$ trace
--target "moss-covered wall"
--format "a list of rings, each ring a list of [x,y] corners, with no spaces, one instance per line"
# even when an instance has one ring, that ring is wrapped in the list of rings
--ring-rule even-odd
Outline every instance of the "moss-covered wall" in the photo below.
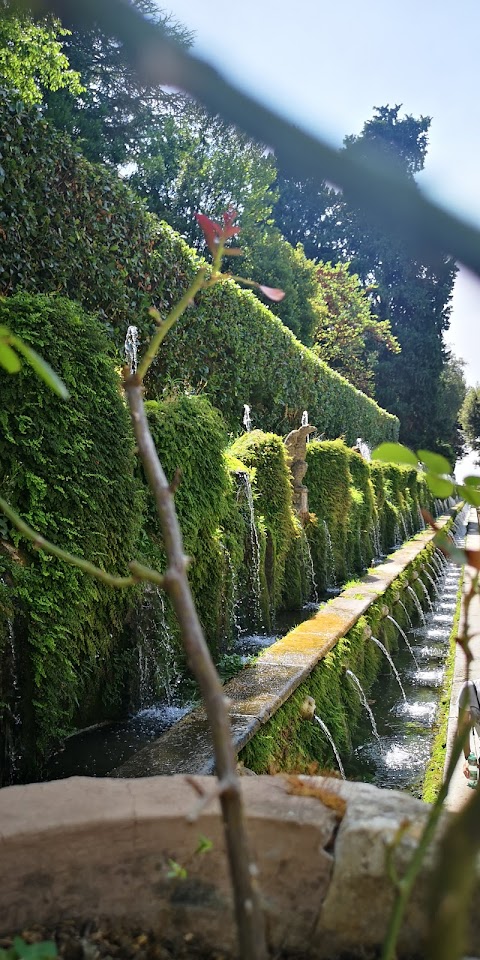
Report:
[[[394,625],[384,617],[385,604],[402,627],[407,627],[407,618],[400,597],[413,621],[418,617],[414,601],[405,586],[410,582],[423,606],[426,602],[425,595],[416,578],[435,547],[429,544],[356,623],[353,627],[318,664],[304,683],[299,686],[288,700],[254,736],[238,756],[246,767],[257,773],[294,772],[308,773],[315,769],[337,770],[331,748],[319,726],[302,718],[300,709],[305,697],[310,696],[315,700],[317,713],[327,725],[341,754],[349,753],[352,745],[352,735],[358,723],[362,708],[359,698],[352,696],[351,684],[345,672],[348,668],[355,673],[367,695],[383,664],[383,655],[370,638],[371,633],[381,640],[390,652],[394,652],[398,643],[398,636]]]
[[[349,468],[349,458],[347,448],[341,440],[334,441],[314,441],[308,444],[306,461],[308,466],[305,482],[309,492],[309,508],[321,524],[326,524],[331,539],[336,580],[340,583],[345,580],[352,565],[351,559],[347,553],[349,518],[352,508],[352,480]]]
[[[241,516],[233,517],[235,498],[234,486],[225,461],[226,431],[221,417],[205,397],[181,395],[162,402],[148,401],[146,405],[149,424],[156,448],[168,480],[172,483],[177,476],[175,502],[187,555],[192,558],[189,577],[200,618],[212,650],[216,653],[221,645],[223,632],[228,631],[227,615],[230,604],[232,569],[237,572],[244,555],[231,546],[228,536],[224,537],[224,526],[237,525],[236,535],[243,533]],[[142,549],[145,559],[161,569],[165,568],[165,558],[158,520],[152,495],[148,492]],[[166,606],[171,632],[178,638],[178,630],[168,600]]]
[[[280,607],[285,590],[288,594],[288,586],[285,582],[285,566],[287,557],[294,541],[300,538],[300,526],[295,519],[292,507],[292,488],[286,448],[281,438],[272,433],[265,433],[259,430],[255,430],[237,439],[231,447],[231,453],[238,458],[252,471],[256,510],[259,526],[265,530],[264,573],[265,584],[268,594],[268,607],[274,612]],[[289,569],[289,578],[293,574]]]
[[[312,441],[307,447],[308,470],[304,481],[309,491],[309,505],[313,522],[305,528],[311,544],[318,581],[322,589],[332,585],[328,575],[329,553],[326,537],[331,539],[335,579],[338,586],[349,577],[357,575],[370,565],[375,556],[376,534],[378,530],[378,545],[384,554],[388,554],[398,541],[406,539],[423,528],[419,507],[426,506],[432,510],[433,502],[425,483],[415,470],[403,467],[366,460],[341,440],[331,441]]]
[[[350,472],[352,489],[352,511],[349,517],[347,548],[347,554],[350,564],[350,572],[362,572],[371,562],[375,554],[375,546],[373,528],[378,519],[373,482],[372,483],[370,464],[358,453],[348,448],[348,464]]]
[[[0,486],[2,494],[31,526],[52,541],[113,573],[124,573],[135,549],[141,519],[143,494],[134,474],[134,450],[129,421],[107,340],[96,322],[66,299],[23,295],[0,300],[0,321],[33,346],[50,362],[70,390],[70,400],[62,401],[26,366],[13,376],[0,369]],[[80,713],[88,721],[93,705],[102,700],[104,717],[119,709],[120,678],[126,666],[121,644],[125,621],[133,602],[133,592],[114,591],[64,563],[36,550],[3,519],[0,528],[0,604],[3,609],[3,665],[9,673],[9,690],[1,728],[15,712],[22,720],[15,731],[18,753],[26,760],[25,776],[37,767],[38,760],[62,734],[69,731]]]

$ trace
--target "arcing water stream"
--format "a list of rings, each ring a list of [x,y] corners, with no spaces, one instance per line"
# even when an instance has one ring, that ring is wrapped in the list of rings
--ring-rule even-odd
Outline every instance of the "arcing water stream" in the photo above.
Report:
[[[462,570],[453,564],[441,562],[442,574],[436,582],[438,594],[430,608],[423,615],[423,620],[405,632],[417,663],[413,662],[410,650],[402,644],[393,658],[405,695],[403,700],[398,683],[387,662],[370,693],[368,701],[374,716],[379,738],[372,738],[372,728],[367,716],[362,717],[355,739],[355,748],[352,756],[343,758],[347,778],[372,782],[381,787],[405,789],[418,792],[429,759],[433,734],[433,726],[443,681],[451,631]],[[465,532],[459,529],[459,537]]]

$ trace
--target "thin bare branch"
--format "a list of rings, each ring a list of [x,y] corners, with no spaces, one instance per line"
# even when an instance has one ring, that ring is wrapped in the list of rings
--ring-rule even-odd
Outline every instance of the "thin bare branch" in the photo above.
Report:
[[[254,878],[251,871],[246,826],[227,707],[223,690],[202,631],[186,574],[188,558],[184,554],[182,535],[175,510],[172,493],[157,454],[149,429],[143,402],[143,387],[138,374],[128,376],[124,382],[139,454],[148,482],[156,503],[169,565],[164,580],[178,619],[189,666],[200,687],[212,734],[226,842],[233,888],[241,960],[264,960],[266,953],[264,923]]]
[[[32,542],[34,549],[40,550],[61,560],[79,569],[109,586],[119,588],[134,586],[140,579],[150,579],[150,577],[140,577],[134,574],[126,577],[122,577],[110,574],[85,559],[66,551],[47,540],[24,521],[4,499],[0,497],[0,509],[25,538]]]

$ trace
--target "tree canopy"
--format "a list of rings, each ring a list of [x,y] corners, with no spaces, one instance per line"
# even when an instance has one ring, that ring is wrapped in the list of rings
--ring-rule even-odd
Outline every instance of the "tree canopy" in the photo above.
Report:
[[[394,337],[388,320],[379,320],[373,312],[371,302],[358,277],[350,273],[348,264],[338,263],[334,266],[330,263],[321,263],[316,266],[317,294],[315,303],[316,322],[313,334],[314,350],[328,365],[337,370],[355,386],[370,396],[375,396],[375,377],[380,345],[394,354],[400,351],[398,340]]]
[[[68,59],[63,49],[66,39],[70,36],[69,31],[62,27],[58,20],[50,16],[35,20],[27,15],[16,14],[11,8],[8,0],[0,0],[0,78],[6,86],[14,88],[26,104],[40,103],[43,90],[57,91],[66,90],[72,98],[81,94],[82,88],[78,72],[70,67]]]
[[[480,452],[480,386],[479,384],[469,389],[466,395],[460,414],[460,420],[467,440],[472,449],[477,452]]]
[[[204,238],[194,216],[198,211],[217,221],[229,206],[238,211],[243,230],[270,219],[275,196],[270,187],[277,176],[273,157],[262,145],[256,144],[239,131],[210,116],[189,100],[177,104],[175,112],[159,118],[144,143],[137,159],[137,168],[130,178],[130,184],[147,202],[149,209],[165,220],[186,239],[189,244],[200,251],[204,251]]]

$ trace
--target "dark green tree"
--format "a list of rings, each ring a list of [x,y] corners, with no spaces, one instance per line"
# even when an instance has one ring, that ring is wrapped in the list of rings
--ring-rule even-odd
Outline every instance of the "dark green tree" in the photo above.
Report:
[[[460,421],[465,434],[466,439],[471,447],[475,451],[480,452],[480,385],[477,384],[475,387],[471,387],[467,392],[460,414]]]
[[[381,346],[376,376],[376,395],[378,402],[400,418],[402,440],[413,447],[432,447],[447,437],[437,433],[438,424],[435,412],[441,375],[447,357],[442,336],[449,324],[450,302],[456,271],[455,263],[448,257],[436,256],[416,258],[407,252],[402,242],[393,238],[349,201],[348,197],[327,185],[320,191],[308,183],[278,178],[279,200],[274,211],[276,221],[284,236],[293,243],[303,242],[307,257],[349,263],[368,291],[375,286],[370,295],[374,312],[380,321],[390,320],[393,332],[401,346],[401,354],[394,354]],[[430,118],[399,117],[400,106],[376,108],[373,119],[367,122],[359,136],[346,138],[344,149],[367,162],[386,155],[410,181],[423,169]]]
[[[82,150],[88,159],[118,166],[135,159],[144,141],[161,115],[182,98],[176,93],[157,87],[146,87],[140,84],[137,75],[118,40],[108,36],[98,27],[82,31],[75,25],[70,36],[65,39],[64,50],[71,67],[79,73],[85,90],[79,96],[64,89],[45,93],[44,99],[47,106],[46,117],[60,130],[80,141]],[[160,10],[154,0],[132,0],[133,4],[149,19],[164,26],[169,36],[186,45],[191,43],[191,34],[171,17]]]
[[[437,418],[436,429],[438,439],[434,448],[438,453],[443,453],[453,466],[456,460],[465,454],[465,438],[462,432],[461,412],[466,396],[466,385],[464,371],[465,362],[452,354],[446,358],[440,377],[437,398],[436,412]]]

